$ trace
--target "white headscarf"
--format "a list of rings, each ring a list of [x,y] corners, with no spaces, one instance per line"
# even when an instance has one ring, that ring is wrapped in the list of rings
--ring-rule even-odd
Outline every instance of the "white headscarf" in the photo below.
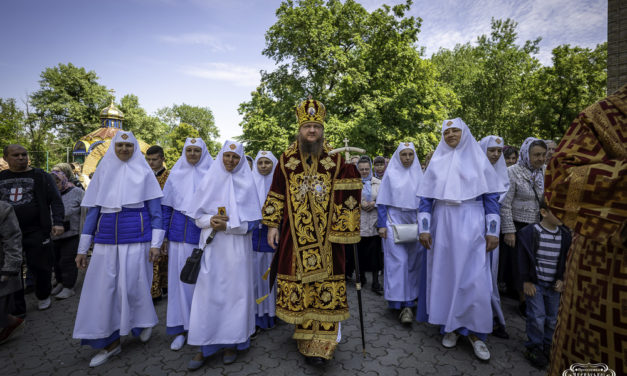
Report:
[[[186,214],[196,219],[206,214],[213,215],[217,214],[218,207],[225,207],[229,218],[228,225],[232,228],[239,227],[241,222],[261,220],[261,208],[251,170],[248,167],[248,163],[245,157],[243,144],[233,141],[227,140],[206,174],[203,178],[200,185],[194,194],[194,206],[187,209]],[[233,171],[227,172],[223,162],[223,156],[224,152],[236,152],[240,157],[240,161]]]
[[[171,170],[163,190],[164,196],[161,204],[170,206],[176,210],[181,211],[188,207],[192,206],[194,198],[193,194],[199,186],[202,179],[209,169],[213,161],[212,157],[208,152],[205,142],[200,138],[187,138],[185,142],[181,156]],[[188,146],[196,146],[202,149],[201,156],[198,162],[194,165],[190,164],[187,160],[185,153]]]
[[[379,190],[376,203],[399,208],[410,209],[417,209],[419,204],[419,199],[417,195],[418,188],[424,180],[420,162],[417,156],[413,142],[400,143],[392,156],[384,174]],[[400,152],[406,149],[410,149],[414,151],[414,160],[411,166],[407,168],[403,166],[400,157]]]
[[[135,204],[164,196],[152,170],[146,161],[142,153],[138,142],[132,132],[119,130],[115,135],[107,151],[100,161],[82,201],[81,205],[85,207],[99,206],[119,211],[125,205]],[[119,142],[133,143],[134,147],[132,156],[125,162],[119,159],[115,153],[115,144]]]
[[[435,151],[425,172],[425,184],[419,185],[418,196],[453,202],[459,202],[475,198],[485,193],[502,193],[507,191],[498,177],[494,168],[472,135],[468,127],[460,118],[445,120],[442,127],[442,137]],[[462,132],[460,143],[454,148],[448,146],[444,140],[444,131],[450,128],[459,128]]]
[[[266,200],[267,195],[270,189],[273,178],[274,171],[277,166],[278,161],[271,151],[266,151],[260,150],[257,155],[253,163],[253,168],[252,172],[257,192],[260,205],[263,206]],[[272,169],[270,173],[264,176],[258,170],[257,165],[259,158],[266,158],[270,160],[273,164]]]
[[[499,180],[507,191],[509,188],[509,178],[505,161],[503,153],[501,155],[495,164],[493,164]],[[487,148],[498,147],[503,149],[504,145],[504,142],[502,138],[498,136],[491,135],[483,138],[479,143],[483,151],[487,155]],[[505,195],[501,195],[503,199]]]

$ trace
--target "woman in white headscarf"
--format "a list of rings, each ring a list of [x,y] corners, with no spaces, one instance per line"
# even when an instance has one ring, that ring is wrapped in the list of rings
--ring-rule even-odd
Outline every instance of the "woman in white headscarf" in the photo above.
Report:
[[[166,328],[166,334],[175,336],[170,348],[175,351],[181,349],[185,342],[185,334],[189,328],[189,321],[194,285],[180,282],[180,272],[194,248],[198,246],[200,234],[200,228],[195,225],[194,219],[184,214],[184,210],[194,206],[194,194],[213,161],[207,150],[205,142],[200,138],[187,138],[185,142],[181,156],[170,171],[168,179],[164,187],[164,197],[162,201],[164,225],[169,243],[168,248],[168,298]]]
[[[499,262],[499,246],[489,253],[492,278],[492,290],[491,301],[494,319],[494,325],[492,335],[506,339],[510,337],[505,330],[505,320],[500,301],[500,297],[498,288]],[[490,162],[495,169],[498,178],[503,186],[507,189],[509,188],[509,179],[506,165],[503,153],[504,142],[502,138],[498,136],[491,135],[485,137],[479,142],[480,146]],[[502,193],[499,198],[499,204],[504,198],[506,193]]]
[[[76,258],[77,267],[85,269],[87,265],[86,254],[93,240],[94,248],[84,281],[74,329],[73,337],[81,339],[81,343],[102,350],[91,359],[90,366],[95,367],[107,361],[109,357],[121,353],[120,337],[129,334],[138,335],[143,343],[149,340],[153,327],[158,321],[150,293],[153,272],[151,263],[157,260],[165,232],[162,228],[161,189],[152,171],[141,153],[138,142],[131,132],[118,131],[112,140],[110,146],[97,168],[81,205],[88,208]]]
[[[275,251],[268,245],[267,240],[268,227],[260,223],[252,232],[253,260],[253,275],[255,295],[255,299],[264,299],[257,304],[255,318],[256,326],[262,329],[268,329],[273,327],[275,323],[276,293],[276,289],[270,290],[268,282],[262,278],[270,266]],[[273,176],[278,160],[270,151],[259,151],[253,163],[253,177],[255,184],[260,205],[263,206],[272,182]]]
[[[200,369],[206,358],[224,349],[223,362],[228,365],[236,360],[238,350],[244,350],[250,346],[250,337],[255,331],[255,304],[252,275],[252,241],[250,233],[257,226],[261,216],[261,209],[256,188],[251,171],[246,160],[242,144],[227,140],[194,195],[194,205],[188,209],[187,214],[196,219],[196,225],[201,228],[200,245],[204,250],[200,271],[193,296],[188,336],[188,344],[201,346],[200,350],[188,364],[188,370]],[[214,236],[213,241],[206,246],[206,241],[209,236]],[[219,208],[225,208],[226,215],[219,214]]]
[[[395,243],[393,233],[393,225],[404,224],[416,224],[419,203],[419,199],[416,195],[423,178],[420,162],[417,157],[414,145],[410,142],[401,142],[392,157],[386,170],[379,189],[376,203],[378,214],[378,221],[377,225],[379,234],[383,239],[384,267],[384,296],[390,308],[400,310],[399,319],[403,324],[412,324],[414,315],[411,308],[415,306],[418,296],[421,253],[422,250],[417,238],[415,242],[403,243]]]
[[[460,335],[467,336],[471,342],[476,356],[482,360],[489,360],[490,352],[484,342],[488,333],[492,332],[491,283],[491,273],[488,252],[497,247],[500,221],[498,198],[506,189],[500,182],[493,167],[470,132],[469,127],[460,118],[445,120],[442,127],[442,138],[433,155],[425,173],[425,183],[419,187],[418,194],[421,198],[419,214],[420,241],[427,250],[426,307],[429,323],[441,325],[443,347],[451,348],[455,346]]]

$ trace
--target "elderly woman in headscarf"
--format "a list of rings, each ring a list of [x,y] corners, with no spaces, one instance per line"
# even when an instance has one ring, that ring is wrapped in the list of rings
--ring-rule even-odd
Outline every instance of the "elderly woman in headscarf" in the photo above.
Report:
[[[544,174],[543,170],[547,149],[546,144],[541,140],[529,136],[523,143],[520,150],[518,163],[508,168],[508,173],[510,185],[506,195],[502,202],[501,212],[502,220],[501,232],[503,236],[504,245],[501,250],[502,266],[504,279],[510,294],[518,293],[520,301],[519,310],[522,315],[526,315],[526,308],[522,292],[517,290],[513,276],[516,269],[514,265],[515,255],[516,232],[527,225],[539,221],[539,204],[544,192]]]
[[[490,253],[490,261],[492,276],[492,289],[491,302],[493,310],[494,322],[494,326],[492,334],[497,337],[506,339],[510,338],[505,329],[505,321],[503,312],[501,307],[498,286],[499,264],[499,246]],[[479,143],[483,151],[494,168],[500,183],[507,189],[509,188],[509,179],[505,162],[502,151],[504,143],[502,137],[491,135],[483,138]],[[499,204],[505,198],[505,192],[499,198]]]
[[[161,203],[162,191],[152,171],[142,154],[137,140],[132,132],[118,131],[112,140],[110,146],[96,170],[82,203],[88,210],[79,244],[76,263],[79,268],[87,269],[77,313],[73,337],[81,339],[81,343],[102,350],[91,359],[90,366],[94,367],[102,364],[121,351],[120,337],[128,334],[139,335],[141,342],[147,342],[152,332],[152,328],[158,321],[150,293],[152,274],[152,262],[157,261],[164,236]],[[88,269],[86,253],[93,241],[94,247]]]
[[[442,138],[435,150],[425,174],[425,183],[418,188],[418,193],[421,198],[419,214],[420,241],[427,250],[427,272],[426,307],[429,323],[440,325],[443,336],[442,345],[447,348],[454,348],[460,335],[467,336],[473,347],[475,355],[481,360],[488,360],[491,356],[484,342],[493,325],[491,302],[491,271],[488,253],[498,246],[499,221],[499,195],[506,191],[491,164],[472,135],[468,127],[460,118],[451,120],[445,120],[442,127]]]
[[[378,234],[376,202],[381,181],[373,176],[371,159],[367,156],[362,156],[357,164],[357,169],[360,174],[363,185],[361,199],[360,224],[360,231],[361,239],[357,246],[362,285],[366,284],[365,272],[369,271],[372,272],[372,291],[379,295],[382,295],[382,288],[378,278],[378,274],[382,267],[382,258],[381,239]],[[352,255],[348,252],[347,261],[352,259]]]
[[[378,232],[383,239],[384,265],[384,296],[388,303],[389,308],[400,310],[399,319],[402,324],[412,324],[414,315],[411,308],[415,306],[418,297],[421,254],[422,250],[417,238],[413,241],[397,243],[394,236],[395,226],[405,224],[417,224],[417,218],[419,202],[417,195],[418,189],[423,181],[423,175],[413,142],[401,142],[397,148],[390,161],[380,186],[376,203],[378,212]]]
[[[261,216],[261,209],[255,184],[245,157],[243,144],[227,140],[194,195],[195,205],[187,209],[189,215],[196,219],[196,225],[201,228],[200,244],[204,249],[201,266],[193,296],[188,336],[188,344],[200,346],[200,351],[189,361],[188,369],[192,370],[200,368],[208,357],[224,349],[223,364],[233,363],[236,359],[238,350],[247,349],[250,345],[250,336],[255,332],[255,316],[252,263],[252,244],[251,231],[258,226]],[[210,243],[205,244],[209,236],[213,239]],[[226,215],[219,213],[225,211]]]
[[[57,283],[50,293],[58,299],[64,299],[73,296],[75,293],[73,289],[76,281],[78,272],[75,261],[76,254],[79,242],[81,207],[81,202],[84,196],[84,191],[68,181],[66,175],[60,171],[54,170],[51,174],[61,195],[65,211],[64,221],[63,219],[64,232],[60,235],[52,236],[54,253],[54,264],[55,278]]]
[[[268,329],[273,327],[275,323],[275,317],[276,289],[270,290],[268,282],[262,278],[270,267],[274,253],[274,250],[268,245],[267,240],[268,227],[260,223],[252,232],[253,260],[253,279],[254,283],[255,299],[259,301],[256,307],[256,312],[255,317],[256,327],[263,329]],[[253,177],[259,201],[262,206],[265,202],[272,182],[274,172],[278,161],[271,151],[260,150],[257,155],[253,164]]]
[[[51,171],[57,171],[61,172],[65,175],[69,182],[73,184],[74,186],[79,188],[83,191],[85,189],[78,179],[76,175],[74,174],[74,170],[70,164],[68,163],[59,163],[54,166]]]
[[[213,161],[207,150],[205,142],[200,138],[187,138],[184,145],[182,154],[171,170],[164,187],[164,196],[162,201],[164,224],[168,241],[168,298],[166,327],[166,335],[176,335],[169,348],[176,351],[182,348],[185,342],[185,335],[189,328],[189,321],[194,285],[181,282],[179,277],[182,269],[194,248],[198,246],[200,234],[200,228],[195,225],[194,220],[181,211],[193,205],[195,193]]]

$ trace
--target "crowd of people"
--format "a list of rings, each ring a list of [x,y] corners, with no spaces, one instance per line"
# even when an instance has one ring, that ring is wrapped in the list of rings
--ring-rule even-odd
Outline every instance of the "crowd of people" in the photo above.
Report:
[[[254,159],[246,155],[242,143],[227,140],[214,160],[201,138],[186,138],[181,156],[170,170],[165,167],[163,149],[154,145],[143,156],[133,132],[118,131],[85,190],[71,166],[62,164],[49,174],[29,166],[27,152],[21,145],[9,145],[3,150],[10,169],[0,172],[0,217],[3,245],[0,299],[0,341],[5,341],[23,327],[26,310],[21,266],[23,252],[41,311],[51,306],[51,296],[61,299],[73,297],[78,268],[86,270],[72,337],[97,350],[89,365],[96,368],[121,352],[121,337],[131,334],[146,343],[158,321],[154,306],[162,297],[167,299],[166,333],[172,337],[170,348],[176,352],[188,344],[199,348],[187,365],[190,370],[201,368],[207,358],[220,351],[224,364],[232,364],[260,330],[270,330],[279,319],[295,326],[293,338],[308,362],[319,365],[331,359],[341,337],[341,321],[348,319],[347,280],[362,286],[371,278],[371,290],[386,299],[388,308],[397,311],[401,326],[423,321],[439,326],[442,346],[453,349],[461,336],[469,339],[477,359],[489,361],[488,334],[509,339],[500,293],[519,300],[520,314],[526,317],[526,358],[539,369],[549,362],[572,234],[544,200],[545,170],[557,143],[528,137],[519,149],[506,145],[502,137],[491,135],[477,141],[461,118],[443,121],[440,142],[421,164],[413,142],[400,142],[392,157],[357,156],[346,162],[341,154],[333,154],[324,138],[325,105],[308,98],[295,109],[299,127],[296,139],[279,157],[261,149]],[[194,261],[199,273],[195,283],[184,282],[181,274]],[[357,247],[358,266],[353,257],[353,245]]]

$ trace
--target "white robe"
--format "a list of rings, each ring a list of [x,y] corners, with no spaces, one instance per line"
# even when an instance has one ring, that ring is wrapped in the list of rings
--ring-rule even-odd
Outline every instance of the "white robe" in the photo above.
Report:
[[[241,222],[241,226],[225,231],[218,231],[211,243],[204,248],[201,268],[193,295],[188,337],[188,344],[195,345],[236,344],[246,342],[255,330],[255,306],[252,276],[252,246],[251,233],[247,233],[248,227],[248,222]],[[200,238],[200,244],[204,244],[211,229],[207,228],[202,230]]]
[[[419,280],[421,264],[421,253],[422,249],[417,238],[415,243],[396,244],[394,241],[393,231],[391,223],[398,224],[402,224],[417,223],[417,210],[404,210],[391,206],[387,206],[388,213],[387,224],[387,237],[383,241],[384,263],[384,296],[386,300],[391,301],[409,302],[418,298],[419,290]]]
[[[427,251],[427,311],[430,323],[444,326],[445,333],[464,327],[476,333],[491,333],[493,323],[491,301],[492,282],[489,258],[485,248],[485,218],[483,202],[474,200],[464,201],[460,204],[451,204],[438,200],[434,200],[431,231],[433,242],[433,248]]]
[[[255,296],[259,298],[268,295],[266,299],[259,304],[256,304],[256,315],[262,317],[266,314],[271,317],[276,317],[276,284],[272,291],[271,295],[268,280],[263,280],[263,276],[270,266],[274,255],[272,252],[253,252],[253,272]]]
[[[168,295],[167,316],[166,323],[167,327],[172,327],[183,326],[185,330],[189,330],[189,324],[193,293],[195,285],[181,282],[180,277],[180,273],[188,258],[191,254],[196,245],[182,242],[170,242],[168,253]]]
[[[79,339],[99,339],[109,337],[114,331],[119,330],[121,336],[127,335],[133,328],[145,328],[155,326],[158,321],[150,292],[153,274],[152,265],[149,261],[150,242],[112,245],[106,244],[95,244],[83,285],[74,330],[73,337]]]

